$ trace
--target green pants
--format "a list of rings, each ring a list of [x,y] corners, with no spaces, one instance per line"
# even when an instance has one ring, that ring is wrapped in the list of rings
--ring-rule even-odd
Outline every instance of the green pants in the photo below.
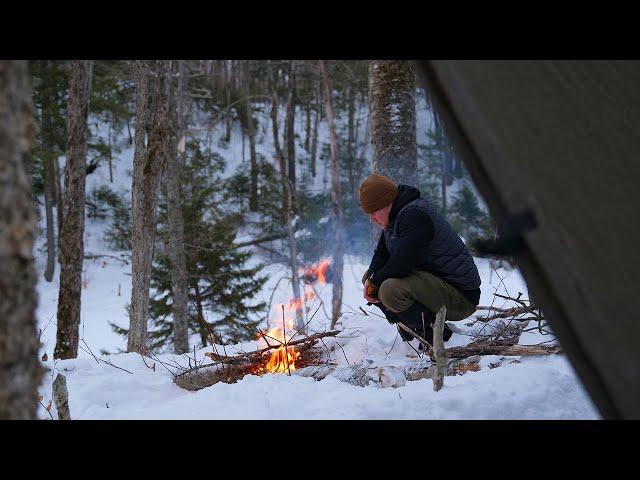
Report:
[[[401,278],[387,278],[379,288],[378,297],[384,306],[396,313],[406,310],[416,301],[420,302],[436,314],[444,304],[447,309],[446,321],[457,321],[466,318],[475,312],[475,306],[467,299],[452,285],[432,274],[424,271],[415,271],[408,276]],[[368,270],[363,278],[363,283],[369,275]]]

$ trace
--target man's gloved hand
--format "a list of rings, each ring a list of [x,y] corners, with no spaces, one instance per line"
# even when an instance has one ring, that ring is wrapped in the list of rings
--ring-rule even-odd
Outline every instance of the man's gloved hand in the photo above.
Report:
[[[369,277],[364,284],[364,298],[368,301],[372,303],[378,303],[381,301],[377,297],[378,291],[378,287],[372,283]]]

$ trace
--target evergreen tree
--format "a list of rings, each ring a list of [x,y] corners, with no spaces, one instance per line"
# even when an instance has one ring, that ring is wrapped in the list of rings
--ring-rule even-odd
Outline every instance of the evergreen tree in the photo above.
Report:
[[[449,210],[452,227],[469,243],[470,238],[471,239],[490,235],[490,219],[488,214],[482,210],[476,196],[466,183],[456,194],[453,199]]]
[[[236,236],[239,219],[238,214],[225,212],[220,208],[225,192],[220,191],[221,182],[218,173],[223,169],[224,161],[218,154],[204,155],[198,141],[187,143],[183,198],[184,235],[189,291],[189,332],[200,336],[202,346],[206,346],[209,334],[213,333],[216,343],[234,343],[255,338],[255,328],[260,320],[251,316],[264,310],[265,303],[251,300],[260,291],[266,279],[257,275],[264,265],[245,266],[252,254],[234,248],[233,243]],[[172,344],[173,326],[171,318],[172,294],[171,290],[170,261],[166,250],[167,226],[167,209],[164,197],[159,204],[158,225],[158,238],[150,286],[157,293],[150,301],[151,324],[148,334],[149,349],[158,349]],[[117,332],[126,334],[128,330],[112,325]]]
[[[105,239],[112,248],[131,251],[131,232],[132,228],[131,223],[131,206],[130,195],[122,195],[113,199],[112,210],[112,223],[105,233]]]

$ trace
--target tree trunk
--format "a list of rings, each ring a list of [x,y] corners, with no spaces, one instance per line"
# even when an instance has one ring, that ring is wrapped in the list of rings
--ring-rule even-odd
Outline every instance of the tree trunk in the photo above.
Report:
[[[46,152],[45,156],[44,191],[45,208],[46,226],[47,250],[47,260],[44,277],[47,282],[51,282],[55,273],[56,251],[53,211],[54,195],[54,191],[52,191],[52,184],[54,180],[51,173],[52,160],[49,156],[50,152]],[[43,130],[46,128],[43,122]]]
[[[57,154],[53,160],[54,164],[55,178],[55,200],[57,216],[57,230],[59,234],[62,228],[62,213],[63,215],[62,202],[63,190],[61,182],[61,176],[60,171],[59,158]]]
[[[332,284],[333,288],[331,329],[333,329],[341,314],[341,310],[343,291],[342,279],[343,273],[343,224],[341,202],[340,167],[339,160],[338,142],[335,129],[332,96],[332,83],[326,68],[325,61],[320,60],[319,64],[324,90],[324,97],[329,131],[331,152],[332,209],[334,220],[334,232],[332,272]]]
[[[250,94],[249,81],[250,81],[249,66],[249,61],[244,61],[244,99],[247,127],[247,134],[249,139],[250,153],[250,160],[251,170],[250,174],[251,178],[249,204],[250,211],[254,212],[258,211],[258,171],[256,150],[254,126],[251,103],[249,98]]]
[[[418,186],[417,167],[416,121],[415,104],[415,68],[413,62],[401,60],[391,60],[389,61],[370,61],[369,68],[370,123],[373,152],[373,171],[389,177],[399,184]]]
[[[318,125],[320,114],[319,107],[314,113],[314,120],[312,137],[311,148],[311,173],[313,178],[317,177],[316,176],[316,165],[318,133]]]
[[[293,294],[295,299],[300,299],[300,282],[297,261],[297,248],[291,215],[293,191],[290,179],[287,174],[286,163],[280,146],[278,132],[278,99],[275,84],[272,91],[272,104],[271,113],[275,151],[277,160],[279,165],[283,191],[283,208],[285,227],[287,235],[289,247]],[[296,308],[296,328],[302,329],[304,325],[303,316],[301,307]]]
[[[307,152],[310,152],[310,148],[311,126],[311,109],[310,105],[307,105],[306,110],[305,136],[305,140],[304,147]]]
[[[50,113],[47,107],[52,101],[49,89],[46,87],[45,92],[46,97],[43,100],[45,104],[42,109],[41,130],[42,145],[44,154],[43,163],[43,175],[45,207],[47,250],[47,260],[44,277],[47,282],[51,282],[55,273],[56,253],[56,245],[53,212],[53,206],[56,202],[55,195],[55,172],[53,159],[56,155],[56,148],[51,140],[51,131],[52,127]],[[46,74],[51,74],[50,61],[44,60]],[[59,212],[61,208],[58,203],[57,209]]]
[[[184,61],[176,61],[173,66],[173,71],[177,76],[177,84],[174,91],[173,82],[168,82],[165,88],[169,88],[170,108],[169,115],[170,141],[166,175],[167,207],[169,230],[169,254],[171,273],[173,300],[172,307],[174,335],[174,353],[179,354],[189,352],[188,331],[188,290],[186,261],[184,247],[184,223],[182,211],[181,190],[182,171],[184,163],[185,142],[187,113],[186,102],[187,98],[185,90],[187,78],[187,74]]]
[[[286,110],[285,125],[285,131],[284,140],[287,153],[286,155],[288,166],[288,174],[291,184],[293,194],[295,197],[296,187],[296,168],[295,145],[295,130],[294,126],[295,120],[295,99],[296,91],[295,76],[295,65],[293,60],[290,65],[288,84],[288,94]]]
[[[442,214],[446,219],[447,203],[447,196],[446,165],[443,151],[444,145],[443,131],[440,125],[439,118],[434,109],[433,113],[435,134],[436,151],[438,152],[438,158],[440,159],[441,175],[441,190]]]
[[[166,83],[168,79],[168,61],[141,61],[137,63],[136,94],[136,115],[134,169],[132,183],[132,290],[130,323],[127,350],[143,353],[146,349],[147,326],[151,269],[155,236],[156,212],[160,179],[168,152],[168,112]],[[145,147],[145,134],[148,134],[148,141]]]
[[[113,120],[109,123],[108,130],[108,150],[109,156],[108,154],[109,169],[110,183],[113,183],[112,154],[111,130],[111,126],[114,121],[113,118],[113,113],[111,116],[111,120]]]
[[[59,236],[60,262],[60,284],[57,314],[57,337],[54,358],[65,359],[77,357],[81,306],[81,280],[84,250],[83,238],[84,230],[86,165],[87,125],[91,87],[92,69],[92,61],[73,61],[71,65],[72,72],[69,90],[67,160],[65,171],[65,187],[62,205],[62,226]]]
[[[229,143],[231,139],[232,121],[233,120],[232,113],[231,103],[232,101],[231,81],[232,75],[232,60],[227,60],[229,61],[225,61],[226,67],[226,75],[225,90],[227,107],[226,116],[226,127],[225,142]]]
[[[203,311],[202,301],[199,287],[196,282],[195,289],[195,302],[199,324],[199,331],[201,339],[202,344],[202,348],[206,348],[207,346],[208,331],[206,321],[204,318]]]
[[[33,246],[36,235],[37,221],[32,201],[30,179],[25,173],[24,167],[36,130],[31,99],[31,91],[26,61],[0,61],[0,387],[0,420],[11,419],[37,419],[38,389],[42,376],[42,371],[38,358],[38,346],[35,311],[37,303],[36,278],[33,255]]]

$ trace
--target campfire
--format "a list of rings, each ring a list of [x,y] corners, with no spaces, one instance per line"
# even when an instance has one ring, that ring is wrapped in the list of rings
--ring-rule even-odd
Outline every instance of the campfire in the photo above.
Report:
[[[209,364],[195,364],[175,375],[174,382],[179,386],[188,390],[196,390],[213,385],[218,382],[234,383],[248,374],[261,375],[267,373],[286,373],[290,375],[297,370],[312,366],[325,365],[323,349],[316,348],[316,343],[327,337],[334,337],[341,332],[337,330],[320,332],[309,335],[303,332],[304,328],[296,328],[295,318],[297,310],[308,314],[310,309],[307,303],[319,297],[313,284],[324,285],[330,276],[330,259],[323,259],[315,264],[300,269],[300,275],[305,285],[301,298],[292,298],[285,304],[279,304],[274,307],[275,315],[269,323],[274,326],[265,332],[259,332],[257,336],[259,347],[254,351],[246,352],[233,356],[221,355],[213,345],[214,351],[204,353],[214,362]],[[311,316],[307,318],[304,327],[308,324],[320,307],[319,305]]]
[[[265,333],[259,332],[258,337],[262,348],[280,344],[279,348],[269,350],[265,355],[266,359],[265,363],[256,367],[254,373],[289,373],[298,369],[296,364],[302,355],[295,345],[288,345],[300,331],[295,328],[294,318],[297,310],[303,310],[308,313],[307,303],[317,298],[317,294],[313,285],[317,281],[321,286],[326,284],[327,272],[331,263],[331,259],[325,258],[315,264],[302,268],[299,273],[305,284],[305,290],[302,298],[290,299],[286,304],[279,304],[275,306],[275,316],[270,323],[276,325]]]

